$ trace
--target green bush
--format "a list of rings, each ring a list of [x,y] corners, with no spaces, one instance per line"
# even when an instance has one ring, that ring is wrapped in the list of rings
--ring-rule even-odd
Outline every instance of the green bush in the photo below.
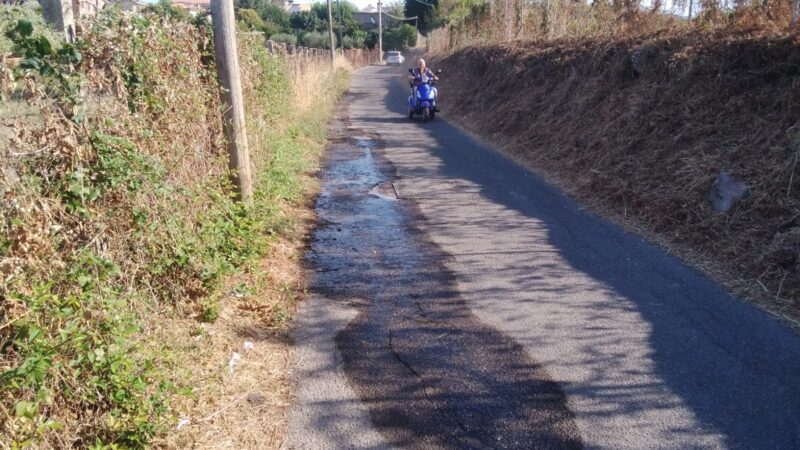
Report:
[[[279,5],[273,3],[269,0],[236,0],[235,5],[237,9],[248,9],[255,10],[265,23],[271,23],[281,31],[289,29],[290,25],[290,20],[289,13]]]
[[[384,50],[402,50],[416,46],[417,32],[415,28],[407,23],[400,26],[400,27],[389,29],[384,32],[383,43]]]
[[[290,24],[293,29],[299,32],[322,31],[327,21],[322,20],[312,11],[301,11],[291,15],[290,20]]]
[[[192,17],[185,9],[174,6],[171,0],[158,0],[155,4],[147,6],[144,10],[144,13],[150,13],[168,19],[184,21],[189,21]]]
[[[290,44],[297,44],[297,38],[295,35],[283,33],[278,33],[280,34],[275,34],[269,37],[271,40],[279,43]]]
[[[256,10],[243,8],[236,11],[237,18],[239,22],[246,30],[255,31],[263,31],[265,26],[264,22]]]
[[[6,33],[13,30],[21,19],[32,24],[39,34],[43,35],[47,40],[55,46],[58,46],[64,40],[63,34],[54,30],[45,23],[41,13],[31,6],[34,2],[28,2],[28,4],[21,6],[4,6],[0,8],[0,54],[13,53],[14,42],[12,38],[6,35]]]
[[[324,138],[327,115],[318,95],[304,117],[294,109],[298,101],[290,84],[295,74],[281,59],[268,56],[259,37],[241,55],[255,182],[255,204],[248,208],[234,200],[227,168],[218,91],[207,31],[171,15],[163,4],[141,16],[101,16],[74,48],[38,36],[36,25],[15,21],[9,34],[17,53],[26,58],[17,75],[36,89],[30,93],[42,116],[20,136],[20,157],[0,159],[0,171],[19,174],[20,182],[3,187],[4,202],[0,202],[0,265],[5,282],[0,284],[0,368],[0,417],[0,445],[15,448],[149,448],[175,428],[175,407],[196,380],[178,372],[176,366],[197,354],[179,355],[176,342],[161,340],[164,326],[185,326],[189,319],[213,323],[226,305],[225,282],[264,255],[274,234],[286,228],[287,218],[280,211],[285,202],[299,200],[306,189],[300,178],[307,172]],[[325,82],[315,81],[330,99],[344,88],[323,63]],[[63,105],[85,106],[88,98],[97,112],[69,116],[62,114]],[[271,320],[282,321],[287,313],[279,307]],[[41,142],[57,143],[51,151],[40,152]]]
[[[302,42],[304,46],[312,48],[326,49],[330,49],[330,44],[329,37],[327,33],[317,32],[311,32],[305,33],[302,37]],[[336,42],[336,37],[334,37],[334,42]]]

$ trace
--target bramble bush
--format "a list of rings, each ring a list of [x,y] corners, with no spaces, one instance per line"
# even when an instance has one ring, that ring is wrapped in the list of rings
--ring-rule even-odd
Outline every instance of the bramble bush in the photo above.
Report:
[[[307,169],[311,155],[304,151],[304,139],[321,140],[324,117],[308,129],[291,125],[272,127],[292,110],[289,65],[266,54],[262,44],[252,45],[252,66],[244,74],[250,105],[248,113],[257,179],[256,204],[249,209],[234,200],[227,167],[218,89],[208,24],[172,14],[166,3],[135,16],[111,9],[99,17],[74,46],[52,41],[29,21],[17,20],[4,27],[22,61],[13,72],[2,72],[5,87],[37,112],[35,119],[17,121],[10,147],[0,150],[0,324],[0,414],[10,419],[0,422],[3,447],[143,448],[161,439],[176,423],[173,405],[178,398],[195,395],[189,387],[193,380],[175,370],[176,361],[186,361],[187,355],[177,355],[171,343],[155,340],[156,317],[215,321],[219,315],[225,278],[266,253],[280,221],[281,202],[298,198],[304,192],[297,175]]]

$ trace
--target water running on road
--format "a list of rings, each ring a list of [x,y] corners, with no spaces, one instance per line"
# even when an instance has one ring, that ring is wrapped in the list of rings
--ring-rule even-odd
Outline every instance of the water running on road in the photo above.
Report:
[[[517,343],[479,321],[466,307],[442,262],[445,255],[410,225],[416,214],[411,207],[391,198],[391,166],[375,152],[381,145],[377,138],[361,133],[363,137],[335,139],[328,152],[323,178],[324,186],[316,208],[321,219],[308,258],[313,271],[312,290],[336,301],[349,301],[358,308],[358,316],[336,336],[336,344],[342,355],[347,378],[369,410],[372,421],[387,441],[394,445],[421,448],[538,448],[580,448],[582,443],[571,413],[566,409],[564,394]]]

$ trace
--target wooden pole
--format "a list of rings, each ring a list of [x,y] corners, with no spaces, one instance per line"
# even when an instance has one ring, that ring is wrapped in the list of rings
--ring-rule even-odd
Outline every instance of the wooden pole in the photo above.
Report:
[[[253,191],[245,122],[241,77],[239,68],[233,0],[211,0],[211,9],[216,65],[219,78],[222,85],[221,94],[225,109],[223,118],[225,131],[228,142],[229,164],[233,183],[237,188],[239,200],[246,204],[252,204]]]
[[[798,8],[800,1],[800,0],[795,0],[793,1],[792,12],[792,18],[790,24],[790,29],[794,29],[796,27],[798,18]]]
[[[378,20],[379,34],[378,38],[379,52],[379,64],[384,62],[383,61],[382,33],[383,29],[382,22],[382,5],[381,0],[378,0],[377,5],[378,3]]]
[[[79,12],[75,10],[72,0],[44,0],[40,2],[42,9],[42,14],[45,20],[52,25],[55,29],[64,33],[65,38],[68,43],[74,43],[76,38],[75,33],[75,29],[76,15],[79,20]]]
[[[339,25],[338,23],[339,46],[342,53],[344,55],[343,38],[343,29],[342,10],[340,0],[336,0],[337,1],[338,17]]]
[[[504,10],[505,32],[505,40],[509,42],[511,34],[510,21],[509,4],[509,0],[505,0],[504,3]]]
[[[329,39],[330,45],[330,50],[331,64],[334,65],[335,59],[335,47],[333,27],[332,20],[332,0],[327,0],[328,24]]]

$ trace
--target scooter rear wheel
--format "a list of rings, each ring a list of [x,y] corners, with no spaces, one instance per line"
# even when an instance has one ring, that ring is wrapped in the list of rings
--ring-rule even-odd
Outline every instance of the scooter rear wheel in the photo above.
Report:
[[[423,118],[423,122],[428,122],[431,118],[431,112],[430,108],[423,108],[422,114]]]

